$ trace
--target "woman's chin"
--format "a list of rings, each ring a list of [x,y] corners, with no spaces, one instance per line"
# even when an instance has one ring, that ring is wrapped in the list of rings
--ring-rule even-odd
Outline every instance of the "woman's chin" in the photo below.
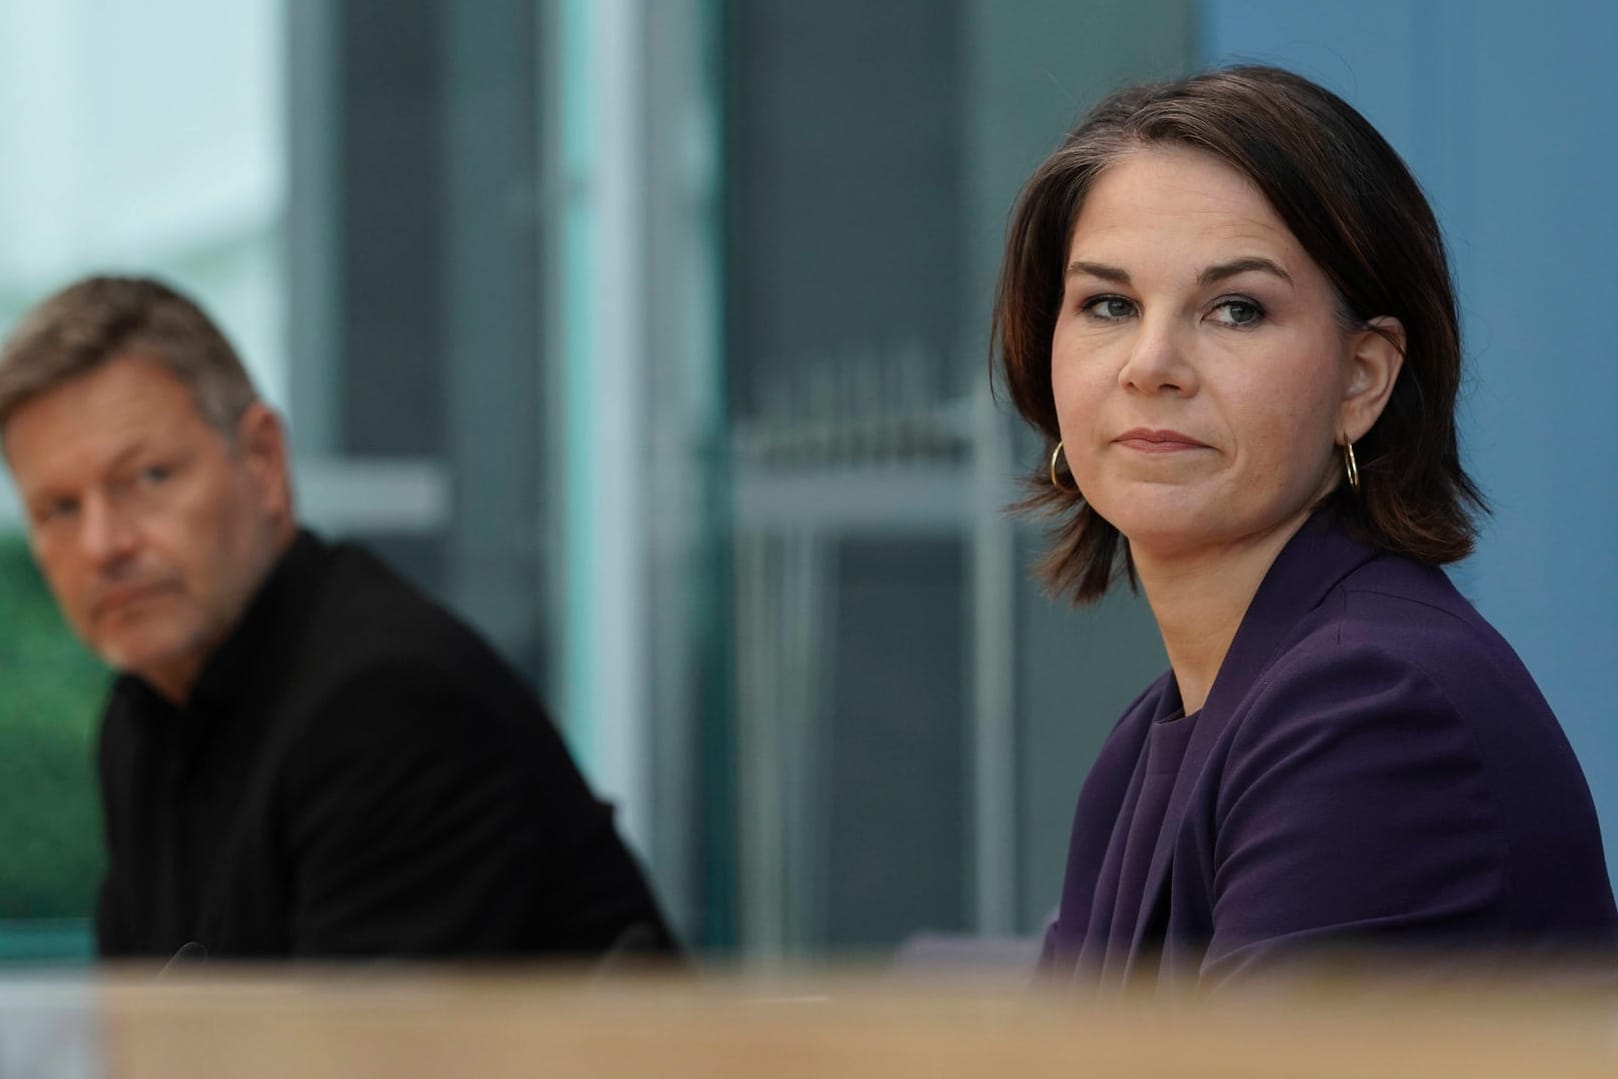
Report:
[[[1216,504],[1184,504],[1172,510],[1146,512],[1147,507],[1137,506],[1109,520],[1127,540],[1136,562],[1146,559],[1155,561],[1176,560],[1256,544],[1263,545],[1266,537],[1282,533],[1289,535],[1307,516],[1310,507],[1306,505],[1297,509],[1232,505],[1229,501]]]
[[[1228,513],[1186,497],[1183,492],[1157,492],[1119,500],[1111,514],[1098,505],[1095,509],[1137,548],[1143,545],[1151,547],[1197,545],[1215,537],[1228,523]]]
[[[1121,531],[1129,543],[1131,552],[1137,563],[1143,560],[1161,561],[1184,558],[1209,547],[1209,537],[1196,531],[1183,529],[1175,530],[1165,528],[1153,530],[1140,529],[1132,533]]]
[[[1116,516],[1103,515],[1127,539],[1135,558],[1169,559],[1180,558],[1226,544],[1250,530],[1244,516],[1228,504],[1211,504],[1183,497],[1175,499],[1142,498],[1119,510]]]

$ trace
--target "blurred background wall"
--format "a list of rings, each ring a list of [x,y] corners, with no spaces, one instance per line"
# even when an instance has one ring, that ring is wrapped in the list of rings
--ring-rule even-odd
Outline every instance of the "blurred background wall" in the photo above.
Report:
[[[1618,576],[1608,558],[1618,501],[1603,451],[1618,375],[1605,318],[1618,299],[1613,9],[1597,0],[1544,0],[1533,17],[1494,0],[1017,0],[116,0],[0,1],[0,330],[47,291],[94,269],[160,273],[200,296],[235,339],[268,397],[290,415],[302,509],[319,529],[361,539],[484,630],[540,691],[597,789],[611,799],[686,940],[711,956],[767,965],[886,953],[913,932],[1033,935],[1056,903],[1073,800],[1100,738],[1165,660],[1143,603],[1126,592],[1083,612],[1045,598],[1028,578],[1040,531],[1003,513],[1037,450],[988,391],[987,316],[1007,211],[1021,182],[1086,107],[1118,84],[1245,58],[1283,63],[1336,89],[1363,110],[1410,160],[1449,231],[1473,367],[1463,426],[1467,457],[1498,510],[1457,580],[1520,649],[1575,741],[1618,851],[1618,746],[1601,697]],[[83,957],[99,844],[89,754],[105,673],[68,638],[32,570],[9,489],[0,484],[0,955]]]

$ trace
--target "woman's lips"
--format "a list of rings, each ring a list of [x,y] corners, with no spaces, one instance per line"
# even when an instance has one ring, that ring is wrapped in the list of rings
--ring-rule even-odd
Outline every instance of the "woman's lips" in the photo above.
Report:
[[[1188,435],[1171,430],[1138,428],[1127,431],[1115,438],[1114,442],[1139,452],[1159,454],[1180,452],[1211,448]]]

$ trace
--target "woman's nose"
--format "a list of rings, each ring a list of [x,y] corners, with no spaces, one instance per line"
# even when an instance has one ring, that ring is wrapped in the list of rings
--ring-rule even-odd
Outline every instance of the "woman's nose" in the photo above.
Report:
[[[1151,395],[1168,394],[1188,396],[1196,391],[1197,383],[1194,367],[1189,361],[1180,326],[1168,318],[1155,320],[1148,317],[1141,321],[1139,330],[1119,375],[1120,385],[1134,392]]]

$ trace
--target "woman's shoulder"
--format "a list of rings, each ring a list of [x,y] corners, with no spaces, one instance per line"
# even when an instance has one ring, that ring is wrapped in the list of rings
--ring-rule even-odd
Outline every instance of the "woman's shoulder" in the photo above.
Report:
[[[1476,864],[1485,865],[1484,848],[1502,859],[1523,931],[1555,922],[1543,882],[1563,878],[1579,924],[1611,924],[1611,903],[1594,809],[1580,766],[1554,714],[1515,652],[1439,571],[1401,559],[1377,557],[1339,582],[1278,647],[1270,662],[1226,716],[1213,777],[1218,819],[1229,823],[1240,807],[1264,807],[1262,821],[1291,820],[1321,804],[1349,808],[1356,828],[1342,842],[1370,834],[1376,858],[1422,834],[1453,854],[1462,835],[1473,835]]]
[[[1512,649],[1456,588],[1443,570],[1370,545],[1353,535],[1334,514],[1322,513],[1312,517],[1282,551],[1253,600],[1226,661],[1234,676],[1226,687],[1226,702],[1248,697],[1268,684],[1290,676],[1306,683],[1333,682],[1331,672],[1348,670],[1348,682],[1372,689],[1378,673],[1384,676],[1406,672],[1442,685],[1484,669],[1501,668],[1515,684],[1533,685]],[[1330,692],[1339,694],[1344,687],[1333,683]]]
[[[1408,731],[1415,722],[1465,729],[1469,741],[1488,757],[1532,741],[1548,741],[1561,756],[1566,743],[1560,727],[1532,676],[1508,642],[1464,598],[1442,570],[1390,556],[1373,559],[1338,583],[1276,652],[1261,678],[1251,686],[1241,709],[1249,718],[1280,717],[1281,724],[1384,725],[1395,716],[1390,732]]]
[[[1298,662],[1337,661],[1349,655],[1380,668],[1411,668],[1452,696],[1471,698],[1484,686],[1495,696],[1526,697],[1537,707],[1545,706],[1540,691],[1515,650],[1460,592],[1442,568],[1422,565],[1400,556],[1384,555],[1373,559],[1342,580],[1322,605],[1321,614],[1296,652]]]

